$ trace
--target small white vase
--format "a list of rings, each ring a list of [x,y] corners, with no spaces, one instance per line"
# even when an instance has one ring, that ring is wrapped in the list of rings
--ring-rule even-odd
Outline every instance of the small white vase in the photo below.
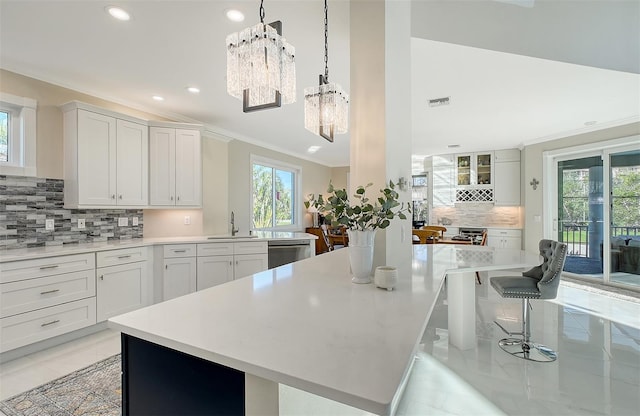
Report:
[[[373,263],[374,240],[376,230],[347,230],[349,238],[349,257],[351,268],[353,283],[364,284],[371,283],[371,275]]]

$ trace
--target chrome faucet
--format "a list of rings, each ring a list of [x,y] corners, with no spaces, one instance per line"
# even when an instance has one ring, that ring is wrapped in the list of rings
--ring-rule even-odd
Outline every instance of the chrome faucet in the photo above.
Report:
[[[235,228],[234,212],[232,210],[231,215],[231,235],[234,237],[239,230],[240,229]]]

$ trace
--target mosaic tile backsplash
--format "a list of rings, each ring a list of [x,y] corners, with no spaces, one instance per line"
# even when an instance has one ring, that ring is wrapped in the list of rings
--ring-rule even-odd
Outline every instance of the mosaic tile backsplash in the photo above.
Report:
[[[143,210],[104,209],[80,210],[63,208],[63,198],[64,180],[29,177],[0,175],[0,249],[10,249],[69,244],[76,244],[136,238],[143,238]],[[45,230],[46,219],[54,219],[54,231]],[[128,218],[128,226],[118,226],[118,218]],[[85,219],[85,229],[78,229],[78,219]],[[137,218],[138,226],[132,226],[133,218]]]

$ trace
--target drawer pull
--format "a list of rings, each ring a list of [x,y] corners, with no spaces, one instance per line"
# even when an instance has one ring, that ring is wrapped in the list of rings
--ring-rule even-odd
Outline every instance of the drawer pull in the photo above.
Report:
[[[41,266],[40,269],[41,270],[51,269],[59,267],[59,265],[49,265],[47,266]]]
[[[182,250],[173,250],[175,254],[176,253],[184,253],[187,251],[184,249]]]
[[[53,321],[52,321],[41,324],[41,327],[44,327],[55,324],[55,323],[59,323],[61,321],[58,319]]]
[[[61,290],[57,289],[52,289],[54,290],[50,290],[42,292],[39,294],[44,295],[58,292]]]
[[[123,255],[116,257],[119,259],[124,259],[129,258],[131,257],[130,253],[129,255]]]

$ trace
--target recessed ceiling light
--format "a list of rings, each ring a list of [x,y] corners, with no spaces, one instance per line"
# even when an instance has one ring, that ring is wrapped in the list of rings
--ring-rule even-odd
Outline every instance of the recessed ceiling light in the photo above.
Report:
[[[164,101],[164,97],[157,95],[155,95],[151,97],[153,98],[153,99],[157,101]]]
[[[593,120],[594,121],[588,121],[583,124],[586,126],[588,126],[595,125],[597,122]]]
[[[309,153],[314,153],[318,151],[321,147],[322,146],[310,146],[307,151]]]
[[[197,94],[200,92],[200,89],[196,87],[192,86],[190,86],[186,88],[190,93]]]
[[[107,6],[106,9],[109,14],[113,17],[117,19],[122,21],[126,21],[130,20],[130,16],[128,12],[127,12],[123,9],[119,7],[113,6]]]
[[[225,9],[225,14],[228,19],[234,22],[240,22],[244,21],[245,16],[244,15],[241,11],[234,9],[227,9],[226,11]]]
[[[450,148],[458,148],[461,146],[458,144],[451,144],[446,147]]]

